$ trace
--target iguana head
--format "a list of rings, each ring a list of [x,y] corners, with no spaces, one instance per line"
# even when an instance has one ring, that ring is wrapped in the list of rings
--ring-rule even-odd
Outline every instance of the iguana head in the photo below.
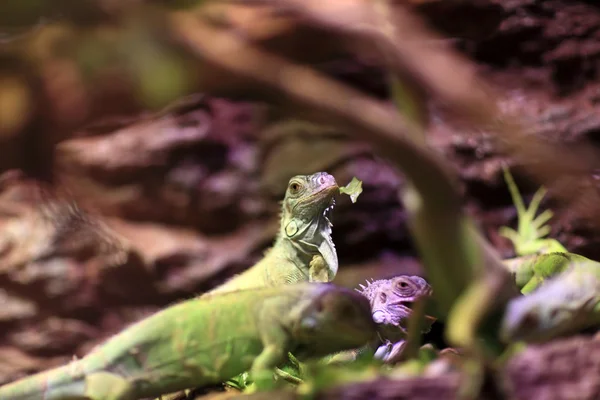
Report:
[[[598,315],[600,304],[600,281],[597,270],[586,273],[576,269],[572,269],[548,281],[530,294],[510,300],[505,312],[500,330],[500,336],[507,343],[512,341],[541,342],[569,333],[576,332],[598,322]]]
[[[290,179],[282,205],[281,232],[283,236],[293,240],[300,239],[312,243],[312,239],[319,233],[330,234],[331,228],[330,213],[334,206],[334,196],[339,188],[333,176],[324,172],[318,172],[311,175],[297,175]]]
[[[406,323],[412,312],[412,305],[418,299],[431,296],[433,290],[424,278],[417,276],[402,275],[391,278],[373,281],[367,281],[367,285],[360,285],[360,289],[355,289],[369,300],[372,311],[373,318],[376,323],[384,325],[392,325],[397,327],[404,328]],[[429,316],[425,316],[426,319],[424,329],[425,332],[429,330],[432,324],[436,319]]]
[[[319,286],[318,293],[301,311],[300,315],[292,325],[293,336],[297,341],[297,347],[291,352],[299,358],[319,357],[336,352],[361,347],[376,336],[376,325],[372,319],[370,306],[368,301],[365,297],[350,290],[329,284],[311,284]]]

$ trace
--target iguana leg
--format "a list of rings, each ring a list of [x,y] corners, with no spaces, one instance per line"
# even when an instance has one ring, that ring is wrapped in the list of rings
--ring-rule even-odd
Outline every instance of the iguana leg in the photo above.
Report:
[[[87,376],[85,380],[85,398],[91,400],[136,400],[134,388],[128,380],[120,376],[107,372],[97,372]]]
[[[275,298],[273,302],[267,303],[263,303],[263,308],[260,313],[256,322],[261,328],[260,336],[263,344],[263,350],[254,360],[249,372],[250,378],[253,382],[244,392],[251,393],[260,390],[270,389],[275,385],[274,374],[274,369],[288,358],[288,350],[290,338],[289,335],[278,322],[279,317],[278,312],[279,308]]]
[[[355,350],[350,350],[346,351],[340,352],[331,356],[327,362],[328,363],[341,363],[357,361],[356,360],[358,352]]]
[[[392,343],[385,355],[381,358],[384,363],[389,364],[393,364],[397,362],[401,359],[403,351],[405,348],[407,343],[404,339],[395,343]]]
[[[309,265],[309,282],[330,282],[329,276],[329,272],[328,265],[325,260],[321,255],[314,255]]]
[[[383,344],[379,346],[374,354],[374,358],[381,360],[385,360],[389,355],[392,350],[393,346],[393,343],[388,340],[386,340]]]
[[[521,293],[524,294],[528,294],[535,290],[536,289],[544,283],[544,279],[542,277],[538,276],[534,276],[534,277],[530,279],[526,285],[521,289]]]
[[[263,351],[254,361],[250,371],[250,376],[254,383],[248,392],[253,392],[259,390],[264,390],[272,387],[274,383],[273,375],[273,371],[277,365],[283,361],[287,352],[283,350],[283,347],[278,344],[272,344],[265,346]]]

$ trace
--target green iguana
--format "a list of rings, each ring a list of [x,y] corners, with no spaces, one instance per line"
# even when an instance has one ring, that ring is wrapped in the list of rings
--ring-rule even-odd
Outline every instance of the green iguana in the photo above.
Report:
[[[0,400],[128,400],[157,396],[196,386],[222,382],[248,369],[257,387],[272,382],[273,368],[286,360],[289,350],[301,358],[321,357],[331,353],[361,346],[373,338],[377,332],[367,298],[351,290],[337,287],[331,284],[301,283],[289,286],[243,290],[188,300],[165,309],[131,326],[95,349],[88,355],[67,365],[0,387]]]
[[[543,238],[551,231],[547,224],[553,213],[548,209],[535,218],[536,211],[546,191],[542,187],[536,193],[527,209],[508,170],[504,167],[504,176],[517,209],[519,230],[515,231],[503,226],[501,233],[512,241],[518,257],[502,261],[514,276],[516,285],[524,296],[513,299],[508,303],[502,322],[500,334],[504,341],[542,342],[563,335],[576,332],[580,330],[600,323],[600,263],[579,255],[567,252],[566,248],[556,240],[551,238]]]
[[[501,336],[506,342],[520,340],[531,342],[542,342],[560,336],[576,332],[589,327],[600,326],[600,263],[576,254],[559,252],[532,256],[518,265],[516,281],[526,295],[512,300],[506,308],[501,327]]]
[[[334,196],[339,188],[333,176],[323,171],[310,175],[297,175],[290,179],[282,205],[280,229],[273,247],[267,251],[263,259],[247,270],[207,293],[222,292],[253,287],[274,286],[306,281],[315,282],[329,282],[336,276],[338,268],[338,260],[335,247],[331,238],[332,226],[329,215],[334,206]]]

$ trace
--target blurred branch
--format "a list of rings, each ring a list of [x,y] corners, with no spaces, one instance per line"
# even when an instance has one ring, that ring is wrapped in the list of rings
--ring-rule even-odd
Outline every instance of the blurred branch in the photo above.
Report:
[[[297,105],[295,112],[307,112],[311,117],[335,123],[377,146],[380,153],[389,158],[405,173],[420,195],[418,199],[411,199],[413,205],[427,211],[426,232],[420,232],[419,237],[440,244],[437,249],[449,271],[467,270],[469,276],[469,261],[464,258],[466,252],[460,253],[446,238],[453,237],[461,238],[462,229],[460,200],[454,185],[456,180],[443,161],[427,147],[417,145],[408,137],[420,135],[417,126],[403,119],[390,107],[366,96],[319,73],[294,64],[250,45],[227,30],[211,26],[189,14],[178,13],[172,15],[172,27],[184,42],[204,60],[245,78],[256,81],[294,100]],[[449,279],[455,284],[438,286],[447,288],[448,293],[438,292],[440,307],[447,310],[469,282],[471,277],[458,274],[443,273],[429,277],[434,280]]]
[[[358,40],[378,45],[378,50],[383,51],[391,69],[394,73],[407,74],[417,84],[426,88],[449,107],[469,117],[476,123],[487,123],[496,119],[497,109],[492,91],[476,76],[474,66],[451,49],[443,38],[427,28],[423,22],[401,4],[389,4],[390,10],[388,23],[393,25],[393,31],[382,29],[380,16],[374,1],[352,0],[325,2],[317,0],[222,0],[226,2],[250,4],[269,4],[281,10],[309,21],[314,24],[348,37],[347,42],[352,43]]]
[[[459,202],[454,185],[455,179],[447,170],[446,166],[428,149],[416,148],[404,134],[417,128],[400,117],[393,108],[384,103],[372,99],[315,71],[296,65],[274,55],[265,52],[249,44],[227,30],[211,26],[187,13],[174,13],[171,17],[173,31],[178,33],[181,41],[190,47],[205,62],[213,64],[244,78],[261,83],[269,89],[292,99],[298,106],[300,111],[320,119],[326,119],[353,131],[366,140],[377,144],[388,157],[403,160],[403,167],[421,192],[432,193],[424,200],[441,207],[458,208]],[[434,179],[437,183],[446,182],[442,184],[430,185],[426,178]]]
[[[562,201],[583,217],[588,217],[596,228],[600,228],[600,206],[597,176],[600,169],[600,153],[588,143],[573,144],[553,143],[544,138],[529,133],[521,120],[520,110],[503,110],[498,101],[498,93],[477,76],[476,66],[454,51],[436,34],[399,2],[391,5],[394,30],[394,35],[382,31],[372,1],[354,0],[337,1],[328,3],[317,0],[222,0],[234,3],[270,5],[307,20],[311,23],[348,36],[347,42],[357,48],[359,43],[366,41],[372,45],[377,44],[378,50],[384,50],[392,72],[409,76],[414,83],[426,89],[434,99],[480,128],[489,132],[499,145],[501,150],[523,167],[523,171],[541,184],[549,188],[552,195]]]

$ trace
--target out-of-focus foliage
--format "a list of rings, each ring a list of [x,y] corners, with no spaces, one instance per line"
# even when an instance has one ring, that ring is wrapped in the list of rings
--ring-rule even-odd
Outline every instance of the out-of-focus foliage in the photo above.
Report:
[[[525,208],[524,202],[512,177],[507,167],[503,167],[504,178],[510,192],[512,199],[517,211],[518,223],[518,231],[508,227],[503,227],[499,230],[501,235],[511,240],[514,246],[517,255],[522,256],[530,254],[554,252],[567,252],[566,248],[556,240],[551,238],[545,238],[550,232],[550,226],[545,224],[551,219],[553,215],[552,211],[548,209],[536,217],[535,215],[543,198],[546,193],[546,189],[542,187],[537,190],[532,199],[528,208]]]

